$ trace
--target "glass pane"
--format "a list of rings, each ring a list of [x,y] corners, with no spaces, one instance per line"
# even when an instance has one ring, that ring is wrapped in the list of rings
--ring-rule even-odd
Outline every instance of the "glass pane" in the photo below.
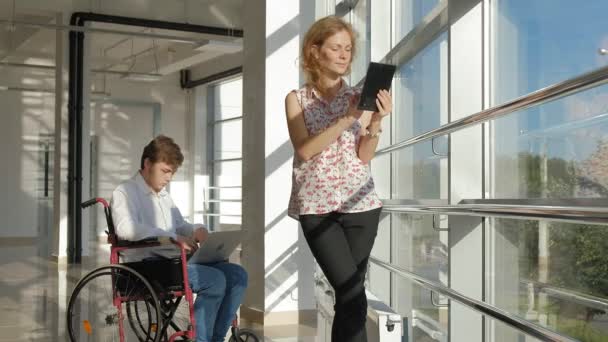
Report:
[[[391,298],[391,275],[389,271],[374,264],[370,264],[366,278],[366,288],[376,296],[380,300],[389,305]],[[391,223],[391,215],[386,213],[381,213],[377,236],[376,237],[371,254],[371,256],[385,262],[391,262],[391,240],[392,236],[390,227]]]
[[[356,47],[357,50],[352,63],[352,72],[350,76],[351,85],[353,85],[360,81],[365,75],[370,58],[369,54],[370,50],[370,44],[369,23],[370,21],[367,0],[362,0],[357,3],[357,5],[352,11],[352,20],[351,22],[357,34]]]
[[[516,341],[529,342],[541,342],[541,340],[526,334],[522,333],[521,331],[501,322],[501,321],[486,316],[486,326],[487,336],[491,336],[489,341],[504,342]]]
[[[210,192],[210,199],[219,200],[226,200],[228,201],[217,203],[210,203],[210,212],[217,214],[230,215],[238,215],[236,216],[221,216],[217,219],[211,221],[222,224],[241,224],[241,217],[237,217],[241,214],[241,202],[232,200],[242,200],[241,188],[222,188],[223,187],[232,187],[241,185],[242,161],[230,161],[215,163],[214,168],[214,186],[219,187],[221,189],[215,189]]]
[[[605,142],[608,125],[608,87],[603,86],[497,120],[494,125],[495,197],[523,198],[527,197],[558,198],[606,196],[608,181],[603,174],[601,163],[607,146]],[[608,56],[598,55],[598,48],[608,43],[602,24],[602,12],[608,11],[608,3],[601,1],[592,1],[583,7],[569,1],[537,1],[532,4],[528,2],[498,0],[493,7],[495,22],[495,41],[493,95],[495,105],[546,86],[608,64]],[[573,26],[562,24],[565,22],[586,24]],[[549,7],[550,15],[546,13]]]
[[[447,243],[447,232],[439,230],[441,223],[438,218],[434,223],[432,215],[419,215],[393,214],[392,218],[394,234],[393,239],[395,247],[393,255],[393,263],[397,266],[422,276],[429,280],[442,283],[447,284],[449,270],[448,266]],[[411,296],[406,292],[397,290],[395,304],[404,303],[403,299]]]
[[[606,197],[608,182],[602,163],[608,150],[607,140],[608,116],[608,86],[602,86],[543,105],[513,114],[493,122],[492,138],[493,168],[493,196],[497,198],[538,198]],[[492,6],[494,21],[494,43],[492,84],[493,106],[538,89],[604,66],[608,65],[608,57],[598,53],[598,48],[608,46],[608,37],[605,32],[603,13],[608,10],[608,1],[588,1],[585,6],[579,6],[574,2],[562,0],[542,0],[531,3],[523,0],[512,1],[498,0]]]
[[[214,189],[215,193],[214,194],[214,198],[216,199],[229,200],[241,200],[242,198],[242,192],[240,186],[240,181],[239,184],[230,185],[226,185],[226,187],[224,188]]]
[[[25,65],[53,65],[55,61],[55,49],[56,37],[55,30],[15,25],[6,23],[0,33],[0,108],[2,108],[2,123],[0,127],[0,134],[2,141],[0,152],[5,161],[2,171],[1,187],[4,195],[0,209],[0,213],[3,218],[0,239],[15,237],[32,239],[33,243],[22,251],[10,255],[9,260],[29,258],[36,255],[46,257],[55,249],[55,232],[53,220],[54,205],[53,194],[53,170],[55,126],[55,69],[51,67],[25,67]],[[16,18],[34,18],[24,14],[24,9],[17,3]],[[39,19],[50,21],[54,18],[40,15]],[[5,13],[16,4],[4,7]],[[16,305],[23,307],[24,301],[17,301]],[[40,311],[36,308],[28,313]],[[20,329],[21,325],[15,325],[15,329]],[[19,294],[19,290],[12,293]],[[12,306],[7,310],[14,310]]]
[[[401,296],[398,301],[391,306],[395,311],[404,317],[409,325],[404,330],[404,341],[423,341],[427,342],[440,341],[449,341],[448,334],[449,309],[447,305],[447,300],[440,299],[443,303],[435,303],[440,305],[438,306],[433,305],[431,301],[431,292],[427,289],[412,281],[407,278],[397,276],[395,281],[397,293],[404,294],[408,296]]]
[[[215,163],[214,168],[214,186],[220,186],[218,187],[229,186],[240,186],[242,181],[241,177],[242,165],[242,161],[228,161],[226,162],[221,162]],[[227,190],[221,190],[224,191],[229,191]]]
[[[395,143],[435,128],[447,121],[447,34],[443,34],[408,63],[399,67],[393,89],[395,108],[391,119],[395,128]],[[392,214],[392,263],[434,281],[447,284],[449,270],[447,260],[447,233],[438,230],[448,222],[437,217],[434,223],[433,215],[418,215]],[[393,153],[392,199],[418,200],[447,198],[447,173],[448,169],[447,148],[437,142],[426,142],[402,149]],[[393,297],[390,304],[401,313],[408,313],[408,317],[418,317],[411,320],[411,340],[430,340],[429,334],[437,336],[445,336],[447,329],[447,309],[433,305],[430,291],[417,286],[406,280],[396,277],[394,281]],[[440,305],[444,300],[440,298],[433,298]]]
[[[444,33],[434,42],[408,63],[400,66],[398,72],[394,87],[395,110],[392,118],[396,126],[396,142],[402,141],[415,135],[434,129],[447,121],[447,34]],[[393,188],[397,198],[411,199],[416,198],[447,198],[447,150],[442,141],[446,138],[440,138],[432,141],[420,143],[393,153],[396,162]]]
[[[396,36],[395,45],[409,33],[415,26],[419,24],[422,20],[439,2],[439,0],[395,0],[395,22]]]
[[[608,177],[604,161],[608,152],[608,86],[603,86],[547,104],[516,113],[492,122],[492,155],[493,165],[491,173],[493,196],[499,198],[586,198],[606,197],[608,193]]]
[[[240,158],[242,155],[242,120],[237,120],[218,123],[214,126],[214,159],[223,159]]]
[[[214,98],[214,106],[215,120],[222,120],[242,116],[242,78],[239,78],[219,84],[213,88]]]
[[[490,236],[492,249],[490,252],[493,257],[488,261],[490,272],[487,276],[493,286],[490,297],[493,305],[517,314],[521,317],[583,341],[608,341],[608,327],[604,324],[608,316],[608,257],[605,252],[608,247],[608,230],[603,226],[585,225],[565,223],[529,221],[504,219],[494,219]]]
[[[608,37],[606,33],[605,14],[608,10],[608,2],[601,0],[586,0],[583,7],[577,1],[564,0],[499,0],[491,2],[494,21],[493,29],[494,49],[493,57],[494,73],[494,104],[499,104],[519,96],[608,64],[608,57],[598,53],[599,48],[608,48]]]

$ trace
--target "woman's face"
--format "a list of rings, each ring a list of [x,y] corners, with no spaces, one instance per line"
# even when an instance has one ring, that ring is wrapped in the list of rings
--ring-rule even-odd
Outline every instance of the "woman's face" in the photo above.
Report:
[[[336,33],[325,40],[321,47],[316,49],[313,53],[316,59],[317,58],[322,70],[322,72],[340,75],[344,75],[350,66],[352,55],[352,47],[351,36],[347,31],[343,30]]]

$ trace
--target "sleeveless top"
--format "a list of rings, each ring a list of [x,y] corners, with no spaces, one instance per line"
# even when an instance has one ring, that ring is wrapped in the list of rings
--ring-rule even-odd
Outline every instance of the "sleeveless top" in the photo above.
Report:
[[[302,161],[295,154],[293,161],[292,188],[288,211],[288,216],[299,220],[299,215],[316,214],[322,214],[331,212],[350,213],[367,211],[381,207],[382,203],[375,191],[369,165],[360,160],[357,154],[357,149],[360,138],[358,133],[361,126],[358,120],[350,128],[342,132],[338,139],[325,148],[322,152],[314,156],[309,161]],[[329,104],[317,91],[307,86],[295,91],[297,99],[302,109],[306,127],[310,136],[319,134],[347,113],[351,97],[361,91],[347,85],[342,79],[342,87]]]

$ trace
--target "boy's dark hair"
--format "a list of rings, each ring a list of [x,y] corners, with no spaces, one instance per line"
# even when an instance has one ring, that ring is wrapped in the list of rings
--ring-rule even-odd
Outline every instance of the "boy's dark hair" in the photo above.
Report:
[[[142,154],[140,168],[143,169],[145,159],[149,159],[151,163],[164,162],[176,169],[181,166],[184,159],[179,146],[174,141],[172,138],[163,135],[159,135],[152,140],[144,149]]]

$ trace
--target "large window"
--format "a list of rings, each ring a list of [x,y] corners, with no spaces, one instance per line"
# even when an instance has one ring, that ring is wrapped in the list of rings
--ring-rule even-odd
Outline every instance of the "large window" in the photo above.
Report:
[[[488,271],[511,265],[506,272],[494,272],[488,285],[493,304],[540,324],[584,341],[604,341],[608,339],[608,329],[604,324],[608,307],[608,279],[606,249],[608,245],[607,227],[546,221],[530,221],[495,219],[489,221],[492,262]],[[608,196],[608,180],[605,163],[608,146],[608,87],[602,86],[507,116],[492,123],[489,178],[492,198],[509,199],[512,204],[529,204],[540,203],[573,206],[597,205]],[[539,89],[582,74],[608,64],[608,58],[597,52],[608,43],[608,37],[602,17],[608,8],[606,1],[589,1],[583,6],[571,1],[511,1],[499,0],[492,3],[492,105],[497,105]]]
[[[398,72],[393,91],[395,104],[394,116],[395,142],[402,141],[421,133],[434,129],[447,122],[447,33],[442,35],[407,63],[400,66]],[[444,217],[424,215],[392,214],[393,264],[421,275],[431,280],[448,285],[447,233],[441,232],[446,224]],[[443,138],[418,144],[393,153],[392,188],[393,200],[397,202],[407,201],[420,204],[437,203],[447,200],[448,185],[447,180],[447,147]],[[391,305],[401,314],[407,316],[417,313],[417,318],[445,336],[447,330],[446,307],[439,304],[440,298],[433,298],[429,290],[415,285],[409,280],[395,276]],[[421,340],[427,333],[420,329],[412,329],[412,340]]]
[[[210,110],[209,122],[210,168],[211,181],[206,196],[208,221],[211,229],[216,230],[230,228],[229,225],[241,225],[242,143],[242,77],[220,83],[209,88],[208,106]]]
[[[359,34],[360,53],[351,74],[351,84],[359,83],[369,60],[378,61],[392,47],[398,68],[393,85],[394,111],[386,122],[379,148],[397,143],[478,111],[503,104],[516,98],[608,65],[608,38],[604,16],[608,9],[608,2],[597,0],[580,3],[564,0],[486,0],[478,2],[450,0],[451,20],[431,20],[447,7],[444,1],[397,0],[384,2],[359,0],[348,16]],[[607,270],[608,226],[501,218],[475,218],[466,224],[452,216],[411,213],[390,213],[385,209],[372,255],[434,282],[454,287],[455,282],[477,292],[469,295],[534,323],[583,341],[608,341],[608,274]],[[608,202],[608,86],[598,86],[573,95],[527,109],[454,134],[425,141],[375,158],[371,163],[378,193],[386,202],[404,206],[463,205],[462,197],[475,201],[524,205],[607,206]],[[421,341],[459,339],[463,334],[450,334],[460,329],[476,328],[475,335],[489,341],[533,340],[507,325],[465,309],[466,314],[478,315],[479,320],[459,327],[462,317],[450,316],[456,305],[407,279],[394,275],[372,264],[367,288],[409,320],[409,340]],[[453,269],[476,268],[476,278],[465,279]],[[474,251],[458,249],[467,241]],[[464,114],[456,102],[472,108]],[[477,62],[466,65],[467,53]],[[454,97],[468,92],[472,99]],[[480,91],[461,90],[471,85]],[[444,27],[432,28],[438,23]]]

